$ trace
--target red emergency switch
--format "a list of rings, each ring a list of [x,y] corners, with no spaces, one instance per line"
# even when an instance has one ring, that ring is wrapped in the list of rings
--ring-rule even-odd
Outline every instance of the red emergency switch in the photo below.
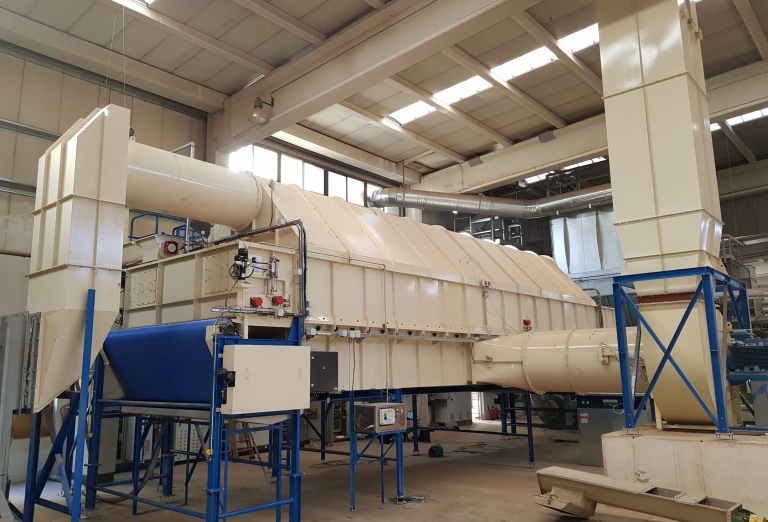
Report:
[[[261,297],[252,297],[251,296],[250,301],[252,307],[261,307],[263,304],[263,298]]]
[[[285,301],[284,297],[282,296],[274,296],[272,299],[272,304],[277,306],[282,305]]]

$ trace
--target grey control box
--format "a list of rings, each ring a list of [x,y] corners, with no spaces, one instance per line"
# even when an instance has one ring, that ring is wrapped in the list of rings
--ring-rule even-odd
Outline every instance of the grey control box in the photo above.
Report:
[[[338,352],[312,351],[310,363],[310,393],[328,392],[329,393],[338,392]]]
[[[404,403],[363,403],[354,405],[354,415],[355,427],[358,432],[379,434],[392,432],[405,431],[407,427],[407,411]]]

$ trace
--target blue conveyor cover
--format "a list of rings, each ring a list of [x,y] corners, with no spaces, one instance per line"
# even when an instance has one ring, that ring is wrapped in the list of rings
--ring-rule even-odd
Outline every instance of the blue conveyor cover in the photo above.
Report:
[[[110,332],[105,341],[104,348],[109,361],[123,386],[130,400],[164,402],[210,403],[212,381],[212,356],[206,341],[206,328],[215,323],[215,319],[125,329]]]

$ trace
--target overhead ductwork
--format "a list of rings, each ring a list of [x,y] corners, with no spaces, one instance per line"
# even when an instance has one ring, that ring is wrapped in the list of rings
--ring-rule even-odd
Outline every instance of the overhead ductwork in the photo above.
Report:
[[[522,218],[537,218],[580,209],[594,205],[610,204],[612,200],[611,184],[606,184],[564,194],[535,200],[519,200],[463,194],[444,193],[394,188],[381,189],[374,192],[369,199],[371,206],[378,207],[400,207],[449,212],[453,211],[472,214],[485,214],[503,217]]]

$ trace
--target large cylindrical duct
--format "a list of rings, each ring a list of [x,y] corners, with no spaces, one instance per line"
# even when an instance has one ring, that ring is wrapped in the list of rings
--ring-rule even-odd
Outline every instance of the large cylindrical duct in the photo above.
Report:
[[[538,393],[553,392],[585,394],[620,393],[621,387],[616,328],[576,329],[562,331],[534,331],[475,343],[472,351],[475,382],[493,384],[507,388],[518,388]],[[645,392],[648,383],[643,361],[641,344],[640,365],[637,380],[637,392]],[[627,338],[635,340],[636,328],[627,328]],[[630,363],[634,369],[633,349],[630,349]]]
[[[260,186],[252,174],[233,171],[229,169],[131,141],[128,149],[126,203],[134,208],[229,226],[237,230],[247,227],[258,214],[261,205],[262,193]]]
[[[474,195],[446,193],[394,188],[381,189],[374,192],[369,199],[373,207],[397,207],[414,208],[423,210],[450,211],[475,214],[485,214],[503,217],[524,218],[538,218],[558,213],[581,209],[593,205],[610,204],[612,200],[610,183],[560,195],[534,200],[516,200],[504,198],[478,196]]]

